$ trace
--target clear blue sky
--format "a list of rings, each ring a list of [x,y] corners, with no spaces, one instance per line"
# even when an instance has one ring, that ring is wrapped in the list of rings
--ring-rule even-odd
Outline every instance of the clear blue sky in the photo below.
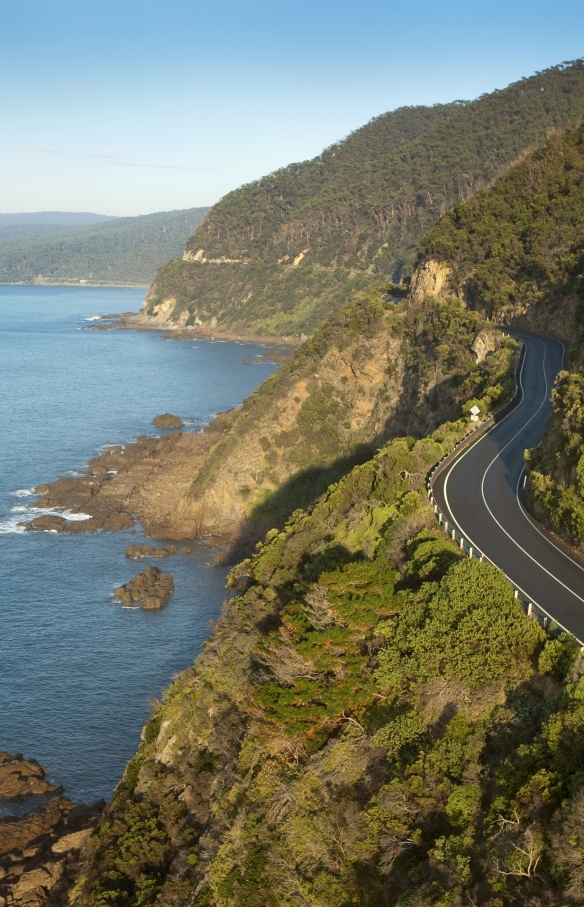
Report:
[[[0,175],[0,212],[51,210],[93,211],[122,215],[211,204],[228,191],[288,163],[311,157],[379,113],[401,106],[472,98],[559,62],[584,56],[584,2],[580,0],[357,0],[163,0],[0,0],[0,80],[1,90]]]

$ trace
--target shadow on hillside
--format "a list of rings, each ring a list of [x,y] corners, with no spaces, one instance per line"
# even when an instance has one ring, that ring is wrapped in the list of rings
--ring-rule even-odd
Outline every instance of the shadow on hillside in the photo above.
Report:
[[[321,467],[311,467],[292,476],[264,500],[253,508],[249,517],[245,522],[236,541],[231,545],[230,560],[235,562],[249,554],[257,542],[262,540],[270,529],[283,527],[292,514],[297,510],[310,510],[315,503],[330,486],[338,481],[355,467],[369,460],[379,445],[359,444],[352,454],[340,458],[327,466]]]
[[[394,412],[370,442],[357,445],[351,453],[339,458],[327,466],[313,466],[292,476],[263,501],[254,507],[230,550],[229,560],[234,563],[249,555],[257,542],[262,540],[271,528],[282,528],[296,509],[309,510],[331,485],[337,482],[355,467],[366,462],[390,440],[407,435],[412,442],[431,433],[440,423],[456,418],[459,405],[456,394],[456,388],[452,379],[446,379],[431,390],[420,403],[421,377],[416,375],[404,391]]]

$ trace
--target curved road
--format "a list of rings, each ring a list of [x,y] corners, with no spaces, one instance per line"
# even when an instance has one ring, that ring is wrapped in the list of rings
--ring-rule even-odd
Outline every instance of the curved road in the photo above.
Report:
[[[471,545],[504,571],[516,587],[531,601],[545,609],[556,621],[580,640],[584,640],[584,566],[571,557],[527,512],[522,501],[521,487],[524,480],[523,450],[539,444],[551,412],[550,394],[556,374],[563,366],[564,347],[560,342],[549,338],[513,332],[526,346],[519,378],[521,395],[519,405],[436,476],[432,486],[435,500],[447,519]]]

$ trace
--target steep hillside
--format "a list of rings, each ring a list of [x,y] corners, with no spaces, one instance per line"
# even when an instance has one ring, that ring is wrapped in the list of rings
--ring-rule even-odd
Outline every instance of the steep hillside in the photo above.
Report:
[[[541,446],[526,453],[526,464],[528,472],[526,491],[529,507],[539,519],[582,550],[584,549],[584,370],[581,365],[572,371],[561,372],[552,395],[554,411]],[[581,361],[584,351],[581,340],[574,352]]]
[[[231,574],[233,597],[194,667],[178,676],[144,729],[143,742],[90,842],[86,869],[72,900],[83,907],[126,907],[131,904],[188,905],[192,907],[394,907],[441,907],[582,904],[584,809],[580,752],[584,743],[584,667],[571,638],[551,639],[521,612],[509,584],[495,567],[461,558],[461,552],[435,529],[423,488],[424,474],[466,427],[463,420],[419,441],[396,439],[330,489],[309,514],[300,512]]]
[[[286,336],[312,333],[330,314],[368,288],[388,278],[398,282],[410,273],[420,238],[449,209],[487,185],[534,146],[543,143],[551,131],[564,129],[584,116],[584,61],[550,69],[472,102],[457,102],[432,108],[405,108],[383,115],[311,161],[292,165],[227,195],[211,211],[189,240],[184,257],[160,269],[142,312],[164,324],[209,324],[232,332]]]
[[[535,151],[487,190],[447,214],[421,243],[419,264],[412,285],[412,297],[420,299],[429,294],[440,296],[456,293],[470,306],[501,322],[511,322],[574,340],[581,322],[582,276],[584,261],[584,129],[582,125],[561,135],[552,136],[541,149]]]
[[[160,265],[174,255],[180,254],[187,238],[205,215],[207,208],[194,208],[130,218],[103,218],[96,215],[61,215],[46,211],[47,217],[38,221],[39,215],[10,215],[0,216],[0,283],[72,283],[149,284]]]
[[[306,507],[353,466],[367,458],[389,438],[405,432],[419,438],[444,421],[458,417],[461,405],[481,398],[485,410],[510,391],[509,363],[514,354],[514,341],[502,342],[475,313],[464,312],[458,301],[441,304],[431,312],[383,301],[382,291],[372,291],[331,318],[279,371],[260,386],[226,422],[226,427],[192,483],[191,492],[169,510],[167,518],[148,528],[160,537],[200,535],[226,539],[245,548],[274,526],[280,526],[297,507]],[[479,355],[472,349],[478,336],[484,337],[488,355]],[[159,503],[156,484],[146,492]]]

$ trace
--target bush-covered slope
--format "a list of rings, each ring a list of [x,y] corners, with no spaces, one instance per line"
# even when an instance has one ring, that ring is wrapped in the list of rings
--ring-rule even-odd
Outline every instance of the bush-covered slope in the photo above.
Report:
[[[291,360],[256,390],[232,416],[219,442],[213,449],[193,483],[192,492],[157,530],[157,535],[228,537],[237,550],[244,550],[274,526],[281,526],[296,508],[309,506],[326,488],[389,439],[403,433],[420,438],[448,419],[458,418],[462,404],[472,405],[479,397],[485,410],[511,392],[511,362],[516,344],[494,334],[476,313],[464,311],[458,300],[442,303],[432,309],[387,302],[379,289],[346,306],[299,348]],[[487,339],[491,352],[479,363],[472,347],[479,334]]]
[[[195,208],[128,218],[102,218],[100,223],[83,222],[79,225],[65,215],[37,223],[12,219],[4,224],[0,217],[0,283],[62,282],[79,282],[121,284],[149,284],[160,265],[170,257],[180,253],[187,238],[205,215],[207,208]]]
[[[311,161],[290,166],[229,194],[214,207],[188,242],[184,260],[176,260],[160,269],[143,310],[167,323],[207,323],[215,317],[219,328],[245,333],[295,335],[310,333],[351,298],[388,277],[396,281],[409,273],[420,238],[449,209],[487,185],[533,146],[543,143],[551,131],[564,129],[584,116],[584,62],[556,67],[474,101],[427,108],[404,108],[379,117]]]
[[[552,136],[541,149],[535,151],[492,186],[446,215],[421,243],[419,268],[414,279],[414,295],[430,290],[441,268],[444,290],[461,295],[469,305],[498,320],[512,320],[571,338],[578,320],[577,311],[582,295],[582,272],[584,264],[584,124],[561,135]]]
[[[87,866],[76,893],[76,904],[95,907],[160,904],[199,907],[382,907],[441,907],[581,904],[584,891],[584,810],[581,753],[584,742],[584,682],[571,638],[551,639],[522,613],[505,578],[492,566],[462,559],[459,550],[433,528],[422,477],[465,426],[450,425],[421,441],[396,439],[328,491],[310,514],[300,512],[232,573],[231,586],[238,589],[193,668],[178,676],[146,726],[143,743],[92,838]]]
[[[526,489],[528,502],[535,515],[542,521],[580,547],[584,547],[584,370],[581,366],[572,371],[561,372],[552,395],[554,410],[541,447],[533,449],[526,454],[528,481]],[[578,353],[584,352],[580,343]]]

